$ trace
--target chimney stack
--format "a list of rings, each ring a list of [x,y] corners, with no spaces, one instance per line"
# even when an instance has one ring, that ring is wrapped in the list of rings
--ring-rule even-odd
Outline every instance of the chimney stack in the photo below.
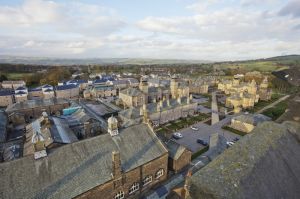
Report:
[[[122,172],[121,167],[121,162],[120,155],[119,151],[113,151],[112,154],[112,172],[113,172],[112,174],[114,179],[121,177]]]
[[[177,100],[178,104],[181,104],[181,96],[178,96]]]
[[[147,109],[146,104],[143,104],[143,122],[147,124],[148,122],[148,113]]]

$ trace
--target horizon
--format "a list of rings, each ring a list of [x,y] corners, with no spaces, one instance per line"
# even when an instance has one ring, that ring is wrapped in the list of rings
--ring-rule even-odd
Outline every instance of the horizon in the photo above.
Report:
[[[0,3],[0,55],[44,58],[77,59],[164,59],[220,62],[225,61],[237,61],[261,59],[278,56],[300,54],[300,2],[293,0],[286,1],[282,0],[268,0],[263,2],[256,0],[237,0],[223,1],[209,0],[205,1],[195,0],[166,0],[162,2],[157,0],[152,1],[148,0],[140,1],[136,0],[124,1],[114,0],[110,1],[82,0],[71,1],[65,0],[13,0],[9,1],[5,0]]]

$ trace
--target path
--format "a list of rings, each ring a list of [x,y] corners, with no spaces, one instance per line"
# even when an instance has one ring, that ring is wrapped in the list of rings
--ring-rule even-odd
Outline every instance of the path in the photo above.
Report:
[[[285,95],[287,96],[282,97],[276,101],[272,103],[267,106],[266,106],[263,108],[257,111],[256,113],[258,113],[258,114],[263,112],[268,109],[273,107],[274,106],[290,97],[290,95]]]
[[[219,122],[219,117],[218,108],[216,96],[216,92],[213,92],[212,95],[212,116],[211,125],[215,124],[215,123]]]

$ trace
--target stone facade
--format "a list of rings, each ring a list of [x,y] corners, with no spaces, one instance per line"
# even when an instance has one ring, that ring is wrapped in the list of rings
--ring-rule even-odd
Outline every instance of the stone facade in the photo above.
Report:
[[[205,84],[201,85],[190,85],[189,87],[190,93],[201,94],[207,94],[208,92],[208,86],[209,88],[208,84]]]
[[[1,85],[2,85],[2,88],[7,89],[17,89],[19,87],[25,87],[26,85],[27,84],[23,81],[3,81]]]
[[[106,85],[95,85],[85,90],[83,94],[85,99],[86,97],[87,99],[92,98],[98,98],[107,97],[116,96],[117,94],[117,92],[114,86]]]
[[[14,99],[12,94],[6,94],[4,95],[0,95],[0,107],[5,107],[14,103]]]
[[[25,102],[19,102],[7,107],[6,111],[9,115],[12,113],[18,114],[24,116],[25,120],[28,120],[40,117],[43,112],[45,112],[50,115],[56,114],[60,112],[63,109],[69,107],[69,102],[64,100],[62,101],[58,101],[55,99],[49,101],[39,100],[29,100]]]
[[[119,92],[119,97],[122,101],[125,106],[129,107],[133,107],[142,106],[146,100],[146,96],[140,90],[136,88],[129,88],[124,90],[123,90]]]
[[[68,99],[71,98],[75,98],[79,96],[79,88],[80,87],[71,85],[69,86],[68,84],[68,87],[64,88],[57,87],[56,91],[55,91],[57,99],[58,98],[64,98]]]
[[[183,153],[176,159],[169,157],[168,164],[169,169],[175,172],[176,173],[180,171],[184,168],[190,164],[191,160],[192,152],[186,149],[185,149]]]
[[[168,153],[150,162],[125,173],[121,172],[120,163],[117,163],[115,168],[117,171],[114,176],[114,179],[104,184],[94,188],[83,194],[75,198],[83,198],[110,198],[114,199],[118,193],[124,193],[124,198],[138,198],[141,196],[141,192],[167,179],[167,173]],[[144,186],[143,180],[148,176],[152,176],[152,182]],[[140,188],[134,192],[130,194],[130,190],[135,183],[137,183]],[[162,169],[164,174],[158,178],[156,178],[157,172]]]

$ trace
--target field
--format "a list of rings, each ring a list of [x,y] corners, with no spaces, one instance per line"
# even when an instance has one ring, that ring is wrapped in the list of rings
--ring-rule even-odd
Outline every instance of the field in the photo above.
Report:
[[[256,71],[267,72],[289,68],[288,66],[280,65],[275,62],[269,61],[248,61],[250,62],[232,63],[223,63],[220,65],[219,66],[220,69],[228,68],[229,69],[234,69],[241,68],[250,71]]]
[[[6,75],[9,81],[10,80],[24,80],[25,77],[28,76],[32,75],[34,73],[7,73]]]

